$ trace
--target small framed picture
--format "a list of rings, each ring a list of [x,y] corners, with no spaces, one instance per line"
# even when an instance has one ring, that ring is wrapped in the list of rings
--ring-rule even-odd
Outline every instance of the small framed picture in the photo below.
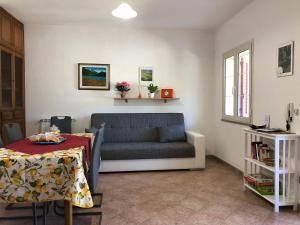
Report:
[[[289,76],[293,75],[294,54],[294,42],[292,41],[281,45],[278,49],[278,64],[277,73],[278,77]]]
[[[110,64],[91,64],[79,63],[78,66],[78,89],[83,90],[110,90]]]
[[[151,83],[153,83],[153,68],[151,67],[139,67],[139,84],[143,86],[146,86],[150,84]]]

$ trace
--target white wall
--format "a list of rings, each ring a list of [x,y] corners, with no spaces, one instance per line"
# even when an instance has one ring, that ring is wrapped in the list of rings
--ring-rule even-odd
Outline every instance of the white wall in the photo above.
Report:
[[[300,47],[300,0],[256,0],[234,17],[218,29],[215,34],[214,89],[214,128],[215,132],[213,148],[217,156],[234,166],[242,170],[243,166],[243,126],[220,121],[222,113],[222,54],[227,51],[249,40],[254,39],[253,98],[253,116],[255,124],[263,124],[265,114],[271,115],[271,126],[285,128],[286,106],[289,102],[294,102],[296,108],[300,108]],[[280,45],[291,40],[295,40],[295,57],[294,76],[282,78],[276,78],[277,49]],[[292,131],[296,132],[300,132],[300,118],[296,116],[295,121],[292,125]]]
[[[38,131],[38,121],[42,118],[48,118],[52,115],[70,115],[78,121],[74,125],[74,131],[82,131],[89,126],[90,114],[98,112],[181,112],[185,114],[187,128],[201,132],[208,136],[208,149],[210,149],[211,107],[212,85],[213,37],[210,32],[191,30],[165,30],[122,28],[108,28],[96,26],[72,25],[25,25],[26,76],[26,104],[27,136]],[[164,103],[148,102],[131,102],[127,103],[113,101],[115,95],[114,84],[118,81],[128,81],[134,86],[131,95],[137,96],[138,66],[153,66],[155,83],[162,87],[173,87],[181,101]],[[111,64],[111,91],[96,91],[78,90],[77,85],[78,80],[77,63],[106,63]]]

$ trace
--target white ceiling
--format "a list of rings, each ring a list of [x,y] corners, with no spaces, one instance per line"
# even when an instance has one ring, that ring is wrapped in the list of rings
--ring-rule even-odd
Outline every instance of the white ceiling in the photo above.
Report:
[[[219,26],[234,15],[253,0],[130,0],[124,1],[131,5],[138,13],[138,17],[132,20],[126,21],[122,21],[111,16],[111,11],[120,4],[123,0],[0,0],[0,5],[16,17],[25,24],[32,23],[51,24],[74,23],[95,23],[105,25],[115,25],[126,24],[131,26],[161,28],[186,28],[213,29]]]

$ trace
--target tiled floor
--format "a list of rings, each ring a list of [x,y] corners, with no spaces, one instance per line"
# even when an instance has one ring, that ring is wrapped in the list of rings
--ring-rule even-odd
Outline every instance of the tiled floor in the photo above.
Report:
[[[200,171],[143,172],[137,173],[123,173],[101,174],[101,184],[99,188],[104,194],[103,203],[103,216],[102,225],[220,225],[269,225],[273,224],[292,225],[300,224],[300,214],[293,212],[291,208],[285,208],[278,214],[273,213],[273,207],[269,204],[249,191],[244,191],[242,184],[242,178],[241,174],[225,164],[210,157],[207,161],[207,169]],[[77,218],[74,223],[87,225],[92,224],[96,224],[95,220],[81,218],[80,222]],[[62,220],[54,222],[58,218],[51,216],[48,224],[55,225],[63,224]],[[16,222],[4,223],[0,221],[0,225],[30,224],[30,221],[17,223]]]

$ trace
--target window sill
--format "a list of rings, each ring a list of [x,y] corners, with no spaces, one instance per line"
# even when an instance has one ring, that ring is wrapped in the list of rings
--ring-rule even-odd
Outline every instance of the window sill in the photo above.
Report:
[[[222,118],[221,121],[224,122],[233,123],[239,125],[243,125],[250,126],[251,124],[251,122],[236,121],[234,120],[226,119]]]

